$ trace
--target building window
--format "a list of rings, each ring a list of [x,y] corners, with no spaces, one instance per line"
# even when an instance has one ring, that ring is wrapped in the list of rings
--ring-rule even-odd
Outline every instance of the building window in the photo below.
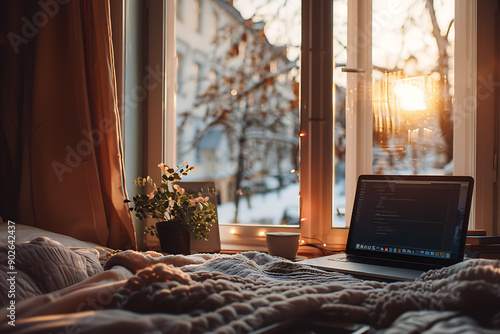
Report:
[[[184,61],[183,56],[181,53],[177,53],[176,61],[177,63],[177,83],[176,88],[177,94],[181,94],[183,93],[184,79],[184,64],[183,66]]]
[[[195,10],[194,8],[195,19],[195,23],[194,25],[195,29],[197,32],[201,32],[202,26],[202,0],[194,0]]]
[[[211,30],[212,36],[216,36],[217,31],[219,27],[218,28],[219,22],[219,18],[217,12],[213,11],[212,13],[212,17]]]
[[[208,80],[208,82],[211,86],[212,85],[216,84],[217,77],[217,73],[214,69],[210,69],[207,76]]]
[[[183,0],[175,0],[177,1],[176,6],[176,17],[178,21],[183,21],[184,19],[184,9],[185,1]]]
[[[194,90],[195,95],[200,91],[200,87],[202,79],[201,76],[201,66],[198,62],[194,62],[192,68],[192,76],[194,85]]]

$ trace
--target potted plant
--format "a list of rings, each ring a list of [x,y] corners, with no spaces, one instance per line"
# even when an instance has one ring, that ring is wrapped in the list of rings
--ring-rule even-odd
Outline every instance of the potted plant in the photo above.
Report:
[[[196,194],[190,193],[176,183],[195,168],[184,161],[181,167],[171,168],[163,163],[157,164],[162,172],[160,185],[156,185],[151,177],[138,177],[134,182],[137,186],[152,187],[152,191],[146,194],[140,194],[133,197],[132,201],[125,199],[125,203],[134,203],[128,210],[136,212],[136,217],[142,220],[149,218],[155,218],[158,222],[154,225],[146,227],[145,232],[157,237],[160,241],[162,252],[188,254],[190,253],[190,237],[207,239],[212,225],[217,217],[215,205],[209,201],[209,197],[200,192]]]

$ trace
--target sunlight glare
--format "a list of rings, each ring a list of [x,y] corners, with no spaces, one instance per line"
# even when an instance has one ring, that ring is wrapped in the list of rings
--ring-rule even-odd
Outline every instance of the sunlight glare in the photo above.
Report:
[[[394,85],[394,92],[395,96],[399,102],[401,109],[407,111],[411,111],[426,110],[427,108],[425,101],[425,92],[416,86],[404,83]]]

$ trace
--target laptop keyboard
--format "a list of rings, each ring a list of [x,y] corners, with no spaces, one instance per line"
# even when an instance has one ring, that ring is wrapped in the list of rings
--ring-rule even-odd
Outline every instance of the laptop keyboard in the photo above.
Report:
[[[349,262],[353,262],[367,264],[385,266],[389,266],[399,268],[403,268],[417,270],[426,271],[439,268],[438,266],[432,266],[420,264],[405,262],[398,261],[394,261],[379,259],[366,258],[357,256],[347,255],[341,261]]]

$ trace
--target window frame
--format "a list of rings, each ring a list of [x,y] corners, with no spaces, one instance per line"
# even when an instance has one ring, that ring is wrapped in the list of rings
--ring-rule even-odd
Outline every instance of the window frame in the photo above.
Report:
[[[371,93],[372,65],[371,43],[365,43],[372,40],[371,32],[372,0],[348,1],[348,21],[355,25],[348,24],[348,43],[349,47],[346,67],[360,71],[347,72],[346,116],[346,128],[355,130],[346,132],[346,147],[355,149],[346,149],[346,165],[352,166],[346,169],[346,217],[351,217],[357,179],[360,174],[372,174],[372,135],[373,130]],[[471,1],[455,1],[455,31],[454,74],[455,78],[454,121],[453,170],[455,175],[464,175],[476,177],[475,135],[476,119],[476,93],[475,89],[476,75],[476,56],[477,48],[475,43],[476,29],[475,21],[476,13],[476,0]],[[471,214],[469,225],[470,230],[475,227],[475,214]],[[478,196],[476,192],[471,213],[475,213],[474,206]],[[355,86],[357,82],[357,89],[348,89]],[[483,201],[486,196],[480,196]]]
[[[455,67],[454,65],[455,76],[454,121],[454,148],[453,153],[454,161],[453,166],[455,175],[465,175],[474,177],[476,181],[476,190],[474,193],[469,222],[469,229],[473,229],[477,227],[476,225],[478,213],[476,209],[476,202],[486,200],[482,194],[478,194],[477,189],[477,177],[487,171],[481,170],[481,166],[476,167],[476,136],[475,131],[477,122],[476,118],[477,114],[476,70],[477,56],[477,48],[476,39],[477,29],[476,24],[477,10],[477,0],[471,1],[455,1]]]
[[[343,249],[349,228],[332,227],[332,198],[334,125],[333,118],[333,51],[331,46],[333,29],[332,14],[333,0],[302,0],[302,26],[301,93],[301,133],[300,152],[301,174],[300,180],[301,216],[303,220],[300,227],[293,227],[223,224],[219,225],[223,250],[265,250],[265,233],[276,231],[300,231],[303,237],[314,237],[320,239],[330,248]],[[163,55],[165,78],[163,85],[163,110],[149,112],[161,112],[163,121],[163,160],[168,164],[176,164],[175,126],[176,40],[175,35],[176,5],[175,0],[162,0],[164,9],[163,18],[164,49]],[[345,202],[352,207],[353,185],[359,173],[371,172],[371,136],[358,137],[372,130],[368,122],[357,122],[353,134],[355,143],[365,143],[354,147],[362,148],[354,153],[355,171],[345,178],[350,184]],[[457,41],[460,32],[470,32],[463,44],[456,42],[456,56],[465,53],[465,68],[460,69],[465,78],[474,78],[475,59],[463,51],[472,49],[474,38],[470,38],[470,34],[475,2],[456,2],[456,13],[463,18],[456,21]],[[455,138],[464,138],[461,133],[466,135],[464,142],[460,143],[467,151],[455,163],[455,174],[474,175],[474,123],[461,122],[463,126],[455,129]],[[347,2],[352,6],[350,13],[357,22],[368,22],[364,19],[371,13],[371,7],[366,7],[366,0],[355,0]],[[355,53],[355,67],[367,62],[367,58]],[[475,116],[475,107],[467,110],[473,120]],[[470,97],[475,92],[469,85],[465,85]],[[313,73],[321,73],[320,77],[312,80]],[[350,216],[351,210],[347,206],[346,217]],[[369,119],[366,109],[362,118]],[[361,103],[357,97],[352,103]],[[456,151],[462,146],[454,145]],[[360,80],[354,76],[351,80]]]

